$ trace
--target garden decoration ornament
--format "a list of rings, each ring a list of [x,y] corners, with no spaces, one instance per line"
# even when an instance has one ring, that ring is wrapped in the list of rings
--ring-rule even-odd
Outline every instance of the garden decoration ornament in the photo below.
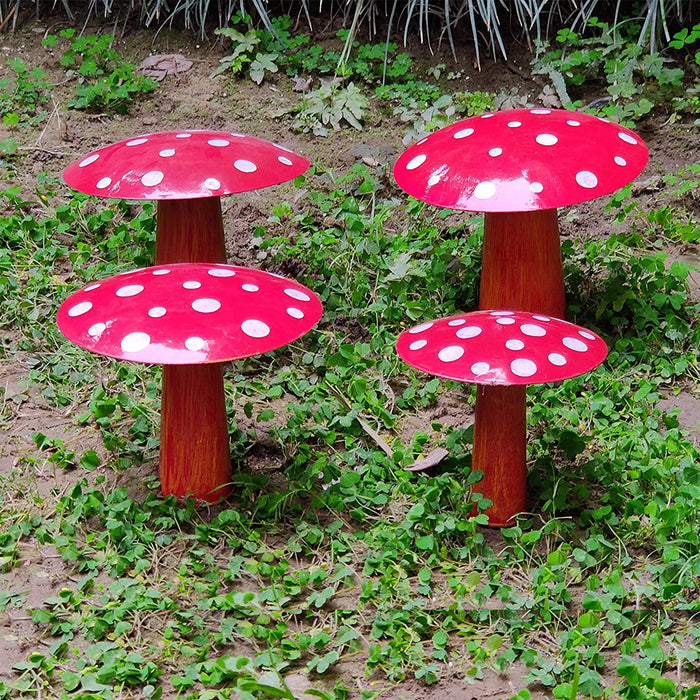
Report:
[[[598,335],[577,325],[543,314],[506,310],[480,310],[420,324],[403,332],[397,340],[396,349],[401,358],[410,365],[433,375],[458,381],[478,384],[475,419],[472,468],[484,471],[484,479],[475,487],[494,504],[486,510],[491,527],[512,525],[514,515],[526,509],[526,424],[525,397],[526,385],[559,381],[588,372],[603,362],[607,354],[606,344]],[[486,404],[480,402],[479,397],[487,388],[495,398]]]
[[[92,352],[119,359],[163,365],[160,464],[161,487],[164,495],[189,496],[213,502],[231,493],[231,466],[221,363],[264,353],[285,345],[309,331],[319,321],[322,311],[320,300],[309,289],[295,281],[258,270],[222,264],[186,263],[150,267],[117,275],[89,285],[69,296],[58,310],[58,327],[69,340]]]
[[[285,182],[305,172],[309,166],[309,161],[281,146],[266,140],[238,133],[203,130],[187,130],[146,134],[118,142],[87,154],[64,170],[63,177],[67,184],[75,189],[92,195],[123,199],[158,200],[155,264],[183,262],[226,262],[226,258],[220,196],[253,190]]]

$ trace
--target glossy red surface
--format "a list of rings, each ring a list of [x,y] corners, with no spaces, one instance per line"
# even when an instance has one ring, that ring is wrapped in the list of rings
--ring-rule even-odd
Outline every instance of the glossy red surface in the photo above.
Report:
[[[295,281],[258,270],[221,264],[182,263],[151,267],[115,276],[87,286],[69,297],[60,307],[57,319],[59,329],[69,340],[90,351],[115,358],[144,363],[177,365],[220,362],[261,354],[283,346],[309,331],[319,321],[322,311],[321,303],[311,290]]]
[[[486,310],[466,313],[421,324],[402,333],[396,343],[397,352],[408,364],[431,374],[463,382],[491,385],[524,385],[558,381],[588,372],[602,362],[607,354],[607,346],[597,334],[574,324],[540,314],[522,312]]]
[[[77,190],[94,195],[112,198],[156,200],[167,199],[187,199],[222,195],[257,189],[285,182],[305,172],[309,166],[309,161],[281,146],[259,138],[230,132],[188,130],[177,132],[162,132],[142,135],[107,146],[84,156],[64,170],[63,177],[67,184]]]
[[[529,110],[509,110],[468,118],[434,132],[407,149],[396,162],[393,173],[399,186],[409,194],[430,204],[453,209],[480,212],[510,212],[552,209],[585,201],[613,192],[631,181],[641,173],[648,159],[647,147],[638,135],[626,128],[592,115],[564,110],[533,109]]]

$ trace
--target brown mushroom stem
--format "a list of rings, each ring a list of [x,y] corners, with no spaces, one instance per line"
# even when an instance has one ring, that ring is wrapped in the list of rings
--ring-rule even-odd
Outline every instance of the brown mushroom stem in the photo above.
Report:
[[[158,201],[155,263],[159,265],[181,262],[195,262],[226,263],[226,256],[220,197],[205,197],[194,199],[170,200]]]
[[[494,503],[487,511],[490,526],[501,527],[512,525],[514,515],[525,510],[526,500],[526,389],[524,385],[501,386],[480,386],[477,391],[472,469],[484,471],[484,479],[475,485],[475,490]]]
[[[164,365],[163,370],[160,462],[161,489],[163,494],[184,497],[191,495],[198,499],[213,502],[227,496],[231,491],[231,466],[223,382],[222,363],[194,365]]]
[[[480,308],[519,310],[551,315],[563,319],[565,311],[565,300],[558,225],[556,208],[540,211],[505,213],[486,213],[484,221],[484,236],[480,293]]]

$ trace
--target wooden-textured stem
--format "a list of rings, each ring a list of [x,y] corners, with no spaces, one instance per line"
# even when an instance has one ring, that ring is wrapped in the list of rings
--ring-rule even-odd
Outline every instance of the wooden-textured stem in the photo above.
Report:
[[[184,498],[191,495],[198,499],[214,502],[231,493],[231,466],[223,384],[222,364],[215,363],[196,365],[165,365],[163,369],[160,463],[161,493]]]
[[[479,305],[481,309],[505,309],[545,314],[560,318],[565,316],[565,300],[557,214],[555,209],[530,212],[500,213],[486,213],[484,223],[484,237]]]
[[[526,504],[526,388],[521,385],[507,386],[477,386],[477,392],[472,469],[484,471],[484,479],[475,485],[475,490],[494,503],[485,511],[489,516],[489,525],[497,527],[512,525],[514,515],[525,510]]]
[[[185,262],[197,262],[226,263],[225,244],[220,197],[206,197],[206,198],[175,200],[162,200],[158,201],[155,261],[157,265]]]

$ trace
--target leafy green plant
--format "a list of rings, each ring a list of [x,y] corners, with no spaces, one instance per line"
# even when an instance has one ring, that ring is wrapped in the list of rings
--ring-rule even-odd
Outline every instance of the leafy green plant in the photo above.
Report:
[[[311,132],[318,136],[324,136],[328,134],[328,129],[339,130],[342,123],[346,123],[358,130],[362,129],[362,121],[368,100],[354,83],[349,83],[345,86],[338,84],[328,84],[308,93],[303,97],[301,106],[287,111],[298,114],[293,124],[296,129],[305,132]]]
[[[0,116],[4,125],[11,129],[19,127],[26,128],[34,126],[46,118],[47,114],[45,106],[49,101],[51,85],[47,75],[41,68],[36,67],[29,69],[22,58],[12,58],[7,61],[7,65],[15,75],[13,77],[0,79]],[[9,155],[7,148],[11,150],[11,145],[6,141],[5,151]]]

